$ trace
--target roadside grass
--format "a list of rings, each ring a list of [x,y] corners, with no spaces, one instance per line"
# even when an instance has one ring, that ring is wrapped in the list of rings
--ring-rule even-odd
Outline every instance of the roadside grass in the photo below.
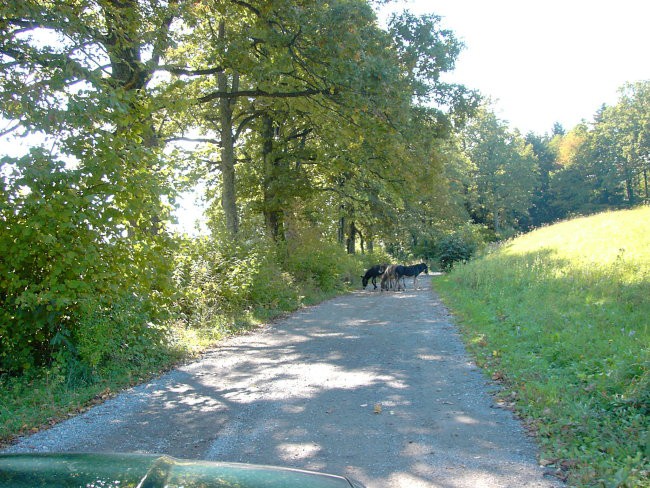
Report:
[[[504,385],[500,401],[513,407],[537,436],[541,449],[540,463],[573,486],[650,487],[650,208],[642,207],[634,210],[611,212],[565,222],[531,232],[493,249],[471,262],[455,267],[449,275],[433,279],[434,287],[456,315],[469,350],[490,376]]]
[[[137,365],[114,364],[100,376],[91,378],[85,372],[60,374],[54,369],[36,371],[32,374],[18,377],[0,377],[0,447],[9,443],[17,436],[36,432],[54,425],[112,397],[118,391],[145,381],[167,369],[181,359],[180,354],[170,351],[155,351],[147,360]]]

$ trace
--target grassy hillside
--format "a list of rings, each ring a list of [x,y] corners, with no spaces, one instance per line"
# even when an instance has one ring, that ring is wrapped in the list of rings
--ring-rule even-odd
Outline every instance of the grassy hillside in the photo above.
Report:
[[[576,486],[650,486],[650,433],[650,207],[635,210],[611,212],[565,222],[529,233],[488,252],[472,262],[455,268],[449,275],[434,280],[434,286],[457,315],[469,348],[494,379],[502,380],[505,386],[501,401],[517,409],[538,437],[542,447],[541,463]]]

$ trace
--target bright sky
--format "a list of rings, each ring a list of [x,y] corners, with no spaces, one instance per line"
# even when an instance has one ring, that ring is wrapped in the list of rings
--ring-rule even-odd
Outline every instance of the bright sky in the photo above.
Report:
[[[417,14],[432,13],[443,17],[443,27],[451,30],[467,46],[458,59],[455,72],[448,79],[475,89],[494,100],[497,115],[524,133],[531,131],[541,134],[550,132],[556,120],[569,130],[583,119],[590,121],[602,103],[615,104],[618,98],[618,90],[624,83],[650,79],[650,0],[401,0],[390,8],[402,11],[405,7]]]

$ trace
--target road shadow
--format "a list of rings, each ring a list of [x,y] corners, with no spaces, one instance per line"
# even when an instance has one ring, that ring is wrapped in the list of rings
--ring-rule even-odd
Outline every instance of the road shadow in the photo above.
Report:
[[[256,332],[228,340],[196,362],[174,371],[149,384],[140,386],[54,429],[21,441],[16,449],[121,452],[157,452],[179,457],[286,466],[349,475],[372,487],[561,486],[545,477],[535,461],[535,447],[510,412],[496,408],[489,393],[492,386],[468,358],[448,312],[431,291],[428,277],[419,277],[419,288],[396,292],[358,291],[305,309]]]

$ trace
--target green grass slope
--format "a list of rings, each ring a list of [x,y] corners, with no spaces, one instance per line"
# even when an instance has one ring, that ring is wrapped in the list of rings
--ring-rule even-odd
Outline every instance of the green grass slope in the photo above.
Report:
[[[514,407],[537,434],[542,450],[541,463],[574,486],[650,486],[650,326],[650,207],[611,212],[565,222],[537,230],[506,243],[467,264],[456,267],[449,275],[434,279],[434,286],[457,316],[469,349],[493,378],[503,381],[505,387],[501,401]]]

